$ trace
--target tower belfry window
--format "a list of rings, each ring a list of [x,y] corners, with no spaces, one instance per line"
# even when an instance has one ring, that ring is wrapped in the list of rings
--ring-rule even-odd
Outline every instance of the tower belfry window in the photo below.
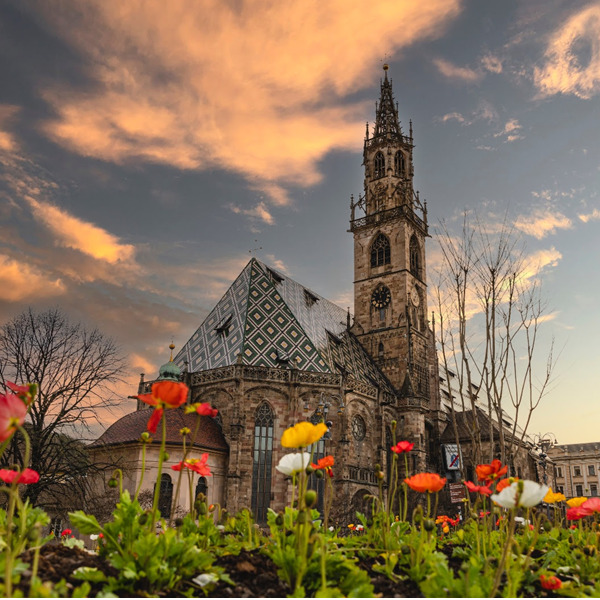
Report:
[[[398,151],[395,156],[394,162],[395,170],[395,175],[400,177],[404,177],[405,171],[405,163],[404,154],[400,151]]]
[[[413,235],[410,240],[410,272],[415,276],[421,278],[421,265],[420,248],[416,236]]]
[[[391,258],[390,243],[388,238],[383,234],[379,234],[376,238],[371,247],[371,267],[378,267],[386,264],[390,264]]]
[[[379,151],[376,154],[374,160],[374,178],[377,179],[383,177],[385,174],[385,159],[383,153]]]

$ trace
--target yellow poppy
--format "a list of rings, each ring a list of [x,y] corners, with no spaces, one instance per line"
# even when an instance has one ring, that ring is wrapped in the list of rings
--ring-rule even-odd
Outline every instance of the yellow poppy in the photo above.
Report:
[[[587,502],[587,497],[575,497],[568,500],[567,501],[567,505],[573,508],[581,506],[586,500]]]
[[[554,493],[551,488],[550,488],[545,496],[543,500],[543,502],[553,504],[559,502],[565,501],[566,497],[561,493]]]
[[[309,422],[303,421],[285,430],[281,439],[281,443],[282,447],[295,448],[307,447],[321,439],[328,429],[324,423],[319,423],[315,425]]]

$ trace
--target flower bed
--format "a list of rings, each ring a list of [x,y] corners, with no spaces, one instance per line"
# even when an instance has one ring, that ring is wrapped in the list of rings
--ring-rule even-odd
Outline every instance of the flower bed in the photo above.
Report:
[[[465,482],[465,519],[437,513],[437,495],[447,482],[435,473],[417,473],[401,480],[398,462],[403,459],[407,471],[411,443],[394,441],[391,481],[387,482],[380,466],[374,466],[380,493],[369,497],[372,511],[369,518],[357,513],[355,524],[329,524],[335,457],[326,457],[313,464],[308,448],[326,433],[326,425],[301,422],[285,431],[280,443],[293,451],[283,457],[276,469],[292,480],[292,504],[279,514],[269,510],[267,529],[256,526],[248,509],[232,516],[224,507],[208,506],[202,494],[192,500],[190,513],[179,519],[160,519],[157,492],[151,509],[143,510],[136,495],[122,489],[122,478],[117,471],[111,484],[119,487],[120,496],[110,521],[102,523],[80,511],[70,514],[72,528],[95,542],[96,551],[89,553],[68,529],[59,543],[41,534],[49,520],[45,512],[21,501],[20,486],[36,484],[38,474],[26,468],[0,470],[8,503],[0,512],[0,546],[2,550],[2,590],[4,596],[58,597],[157,596],[228,597],[508,597],[600,597],[600,530],[598,526],[600,498],[566,498],[535,482],[506,477],[508,469],[497,460],[477,467],[477,482]],[[30,445],[22,423],[35,395],[35,386],[11,386],[9,393],[0,396],[0,439],[3,449],[18,431],[25,439],[25,466]],[[165,445],[163,411],[180,405],[186,393],[182,384],[159,384],[143,400],[155,407],[148,427],[155,431],[163,424],[162,451]],[[190,459],[184,445],[183,455],[176,467],[180,478],[192,470],[210,476],[206,458]],[[324,515],[315,510],[318,494],[307,487],[309,473],[325,479]],[[188,410],[214,417],[216,411],[207,405],[193,405]],[[566,519],[560,507],[566,502]],[[181,486],[179,478],[174,506]]]

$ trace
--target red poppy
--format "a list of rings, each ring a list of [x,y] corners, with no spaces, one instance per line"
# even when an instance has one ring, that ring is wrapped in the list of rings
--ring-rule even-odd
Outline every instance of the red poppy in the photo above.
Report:
[[[27,407],[17,395],[10,393],[5,395],[0,393],[0,443],[11,437],[18,427],[23,424],[27,413]]]
[[[562,581],[557,577],[553,575],[540,575],[540,582],[543,589],[549,590],[553,590],[560,589],[562,585]]]
[[[27,468],[22,472],[14,470],[0,469],[0,479],[6,483],[11,484],[16,481],[19,484],[28,484],[37,483],[39,480],[39,474],[31,469]]]
[[[464,483],[467,488],[470,492],[476,493],[480,493],[486,496],[492,495],[492,490],[486,486],[478,486],[473,483],[469,481],[465,481]]]
[[[596,513],[600,513],[600,497],[591,497],[581,504],[579,508],[584,514],[589,515]]]
[[[64,537],[65,537],[72,534],[72,530],[70,529],[65,529],[61,532],[61,536]]]
[[[397,454],[401,454],[402,453],[411,451],[414,447],[414,443],[411,443],[407,441],[399,441],[396,445],[391,447],[391,451]]]
[[[204,416],[208,416],[214,418],[218,414],[218,410],[213,408],[209,403],[202,403],[197,405],[196,406],[196,411],[199,415]]]
[[[476,472],[478,480],[484,481],[486,485],[502,476],[506,474],[508,470],[508,466],[506,464],[503,468],[500,459],[495,459],[489,464],[481,464],[476,466]]]
[[[479,518],[483,519],[484,517],[489,515],[491,514],[490,511],[480,511],[479,516]]]
[[[312,468],[316,470],[323,469],[330,477],[334,477],[333,476],[332,468],[334,464],[334,457],[330,455],[322,458],[318,460],[317,464],[311,463]]]
[[[137,398],[145,403],[155,407],[155,409],[148,422],[147,428],[149,432],[155,433],[163,414],[163,408],[176,408],[182,405],[186,401],[188,394],[188,386],[183,383],[168,381],[158,381],[153,384],[151,394],[146,394],[138,395]]]
[[[581,507],[571,507],[567,509],[566,514],[566,520],[579,520],[588,515],[592,513],[588,512],[580,506]]]
[[[415,491],[423,493],[424,492],[437,492],[443,488],[446,482],[446,478],[441,478],[437,473],[419,473],[409,478],[404,479],[404,481],[409,487]]]
[[[180,471],[183,467],[191,470],[197,473],[201,476],[212,476],[210,469],[207,464],[208,458],[209,457],[208,453],[203,453],[200,459],[188,459],[177,464],[172,466],[171,468],[176,471]]]

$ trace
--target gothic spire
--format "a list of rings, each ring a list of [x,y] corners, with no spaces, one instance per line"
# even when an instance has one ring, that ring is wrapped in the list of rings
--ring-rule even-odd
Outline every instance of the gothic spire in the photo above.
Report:
[[[401,131],[398,116],[397,108],[394,102],[391,82],[388,78],[387,73],[389,66],[385,63],[383,67],[385,75],[384,79],[381,83],[381,94],[379,103],[376,106],[376,118],[373,135],[374,138],[380,137],[384,137],[388,135],[397,136],[401,135]]]

